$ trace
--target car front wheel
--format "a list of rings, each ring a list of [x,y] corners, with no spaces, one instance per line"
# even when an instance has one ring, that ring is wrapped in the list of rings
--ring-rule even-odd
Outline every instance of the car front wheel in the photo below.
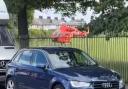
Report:
[[[15,84],[13,80],[11,79],[9,79],[7,80],[6,89],[15,89]]]

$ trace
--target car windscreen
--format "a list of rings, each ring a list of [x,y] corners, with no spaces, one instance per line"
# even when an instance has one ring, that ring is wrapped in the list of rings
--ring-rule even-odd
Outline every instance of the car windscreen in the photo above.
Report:
[[[13,46],[13,44],[14,46],[13,41],[8,31],[7,32],[7,27],[5,26],[0,26],[0,46]]]
[[[89,66],[96,65],[95,61],[89,56],[84,52],[80,50],[68,50],[70,51],[66,50],[57,50],[49,52],[49,58],[51,62],[51,64],[52,64],[54,68],[65,68],[72,67],[85,66]]]

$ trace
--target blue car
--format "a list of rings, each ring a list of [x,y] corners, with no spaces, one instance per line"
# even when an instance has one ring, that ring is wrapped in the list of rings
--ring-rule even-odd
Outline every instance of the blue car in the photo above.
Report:
[[[112,70],[107,69],[101,66],[99,66],[97,62],[83,51],[75,48],[55,47],[43,47],[41,48],[37,48],[23,49],[18,52],[13,58],[11,62],[7,65],[6,76],[6,89],[125,89],[125,85],[122,79],[118,73]]]

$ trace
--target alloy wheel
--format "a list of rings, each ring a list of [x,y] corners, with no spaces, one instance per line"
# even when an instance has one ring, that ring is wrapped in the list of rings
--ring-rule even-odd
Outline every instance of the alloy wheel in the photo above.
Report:
[[[13,81],[12,80],[8,80],[7,84],[7,88],[5,89],[14,89],[15,86]]]

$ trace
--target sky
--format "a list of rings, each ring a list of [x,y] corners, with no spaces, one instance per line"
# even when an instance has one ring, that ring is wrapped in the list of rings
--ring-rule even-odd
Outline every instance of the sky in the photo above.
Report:
[[[63,16],[59,13],[55,13],[55,10],[53,9],[49,10],[45,9],[47,10],[43,10],[41,13],[39,10],[35,10],[34,18],[35,16],[35,18],[39,18],[39,16],[43,16],[41,17],[46,18],[50,16],[52,20],[53,19],[56,17],[58,17],[60,20],[62,17]],[[91,17],[93,14],[93,10],[92,10],[89,8],[88,7],[87,14],[86,15],[82,15],[82,13],[76,12],[76,13],[75,17],[74,15],[75,19],[81,20],[79,19],[83,19],[87,22],[85,23],[89,23],[91,19]],[[65,21],[70,21],[71,19],[71,17],[63,17],[67,20]]]
[[[62,17],[63,16],[59,13],[55,13],[55,10],[53,9],[50,10],[46,9],[42,11],[42,12],[38,10],[36,10],[35,9],[34,18],[39,18],[39,16],[42,16],[44,18],[51,17],[51,19],[55,19],[53,18],[58,17],[60,20]],[[81,20],[79,19],[84,19],[86,23],[89,23],[91,19],[91,16],[96,15],[94,16],[98,16],[101,14],[96,14],[92,13],[95,12],[89,8],[88,7],[87,14],[86,15],[82,15],[82,13],[76,12],[75,19]],[[70,18],[68,17],[63,17],[67,20],[65,21],[70,21],[71,20],[71,16]],[[125,0],[126,3],[125,6],[128,6],[128,1]],[[99,0],[97,0],[97,1],[98,1]]]
[[[2,1],[4,0],[0,0],[0,19],[9,19],[9,14],[8,14],[6,6],[4,2]]]

